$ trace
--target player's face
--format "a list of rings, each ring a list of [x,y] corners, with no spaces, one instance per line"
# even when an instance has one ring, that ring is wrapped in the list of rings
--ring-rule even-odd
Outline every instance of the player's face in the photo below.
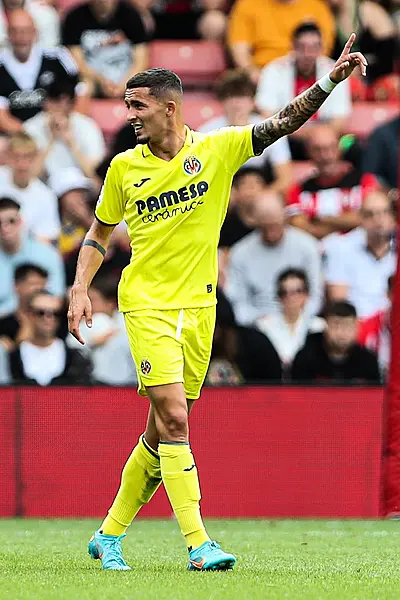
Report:
[[[168,130],[168,108],[167,104],[149,93],[149,88],[137,88],[133,89],[127,89],[125,93],[125,102],[128,110],[127,119],[128,123],[133,127],[139,144],[146,144],[149,142],[160,143],[164,138]]]
[[[327,320],[326,336],[328,343],[333,350],[339,352],[347,352],[356,341],[357,331],[357,322],[356,318],[349,316],[350,317],[329,316]]]

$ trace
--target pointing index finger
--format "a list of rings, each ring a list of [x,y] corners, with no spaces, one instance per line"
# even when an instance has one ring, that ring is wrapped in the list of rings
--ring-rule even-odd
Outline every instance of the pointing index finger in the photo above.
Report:
[[[350,36],[346,43],[342,52],[342,56],[349,54],[353,44],[356,38],[356,34],[353,32]]]

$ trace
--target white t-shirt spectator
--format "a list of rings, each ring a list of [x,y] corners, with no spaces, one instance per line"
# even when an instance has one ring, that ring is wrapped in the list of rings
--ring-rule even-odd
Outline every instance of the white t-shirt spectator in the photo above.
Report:
[[[256,326],[262,333],[266,335],[274,347],[284,365],[289,366],[297,353],[304,345],[306,338],[309,333],[314,333],[323,331],[325,327],[325,322],[323,318],[308,315],[306,311],[304,311],[293,326],[289,326],[282,313],[271,314],[260,318],[256,321]]]
[[[392,249],[378,261],[367,248],[364,240],[360,234],[355,240],[352,236],[342,236],[336,240],[327,253],[326,260],[325,278],[328,285],[346,285],[348,289],[347,300],[354,305],[359,318],[367,318],[388,306],[387,292],[388,278],[396,271],[396,254]]]
[[[270,161],[272,166],[287,163],[291,161],[291,155],[289,146],[286,136],[278,140],[273,144],[266,148],[262,154],[249,159],[245,164],[245,166],[258,168],[262,168],[266,161]],[[225,127],[229,126],[227,119],[223,114],[210,120],[203,124],[198,130],[201,132],[206,133]],[[258,113],[254,113],[249,116],[248,124],[257,124],[262,121],[262,117]]]
[[[304,231],[288,226],[280,243],[275,246],[268,246],[263,242],[259,231],[255,231],[247,235],[232,247],[225,292],[232,305],[236,319],[239,325],[248,326],[253,324],[259,318],[265,315],[281,312],[279,301],[276,297],[276,282],[280,273],[289,268],[299,268],[305,271],[310,282],[310,297],[306,309],[309,315],[317,314],[321,306],[322,286],[321,257],[318,244],[314,237]]]
[[[28,231],[36,236],[53,240],[57,239],[60,233],[60,223],[57,198],[53,191],[37,178],[32,178],[29,184],[26,188],[21,188],[15,185],[12,174],[12,170],[3,165],[0,169],[0,195],[9,197],[15,200],[20,204],[23,220]]]
[[[25,0],[24,9],[32,16],[37,32],[37,41],[43,49],[52,48],[60,44],[60,18],[55,8],[43,2],[32,0]],[[7,20],[4,10],[0,10],[0,46],[6,46],[8,42],[7,29]]]
[[[48,385],[53,379],[59,376],[64,372],[66,363],[66,349],[64,343],[61,339],[55,339],[52,344],[46,347],[40,347],[35,345],[28,341],[23,341],[20,346],[20,354],[24,372],[27,378],[35,380],[39,385],[44,386]]]
[[[290,54],[273,61],[262,69],[255,99],[257,107],[261,110],[270,113],[274,113],[280,110],[287,104],[297,95],[297,91],[294,55]],[[317,113],[318,120],[330,120],[336,118],[347,118],[351,112],[351,98],[348,80],[339,84],[326,100]],[[331,71],[335,63],[329,58],[322,56],[317,59],[316,70],[316,81]]]
[[[104,138],[100,129],[94,120],[89,117],[73,111],[70,116],[70,124],[72,135],[79,150],[87,158],[95,163],[99,163],[103,159],[106,150]],[[79,167],[68,145],[63,140],[56,140],[48,154],[45,162],[45,166],[49,176],[57,176],[57,172],[62,168]],[[24,127],[27,132],[35,141],[40,150],[47,148],[51,138],[51,134],[48,124],[48,116],[44,111],[24,123]]]

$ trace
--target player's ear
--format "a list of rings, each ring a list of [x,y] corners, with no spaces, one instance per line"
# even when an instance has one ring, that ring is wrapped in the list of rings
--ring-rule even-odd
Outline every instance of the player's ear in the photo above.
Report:
[[[169,117],[173,116],[175,114],[176,110],[176,104],[175,102],[171,100],[172,101],[168,101],[166,107],[166,115]]]

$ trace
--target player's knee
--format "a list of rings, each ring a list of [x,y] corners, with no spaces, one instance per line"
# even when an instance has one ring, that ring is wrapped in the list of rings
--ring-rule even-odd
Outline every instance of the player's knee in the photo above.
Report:
[[[162,421],[162,426],[161,424],[162,431],[159,431],[160,439],[168,441],[186,441],[188,433],[188,413],[183,407],[178,409],[173,409],[163,414],[161,421]]]

